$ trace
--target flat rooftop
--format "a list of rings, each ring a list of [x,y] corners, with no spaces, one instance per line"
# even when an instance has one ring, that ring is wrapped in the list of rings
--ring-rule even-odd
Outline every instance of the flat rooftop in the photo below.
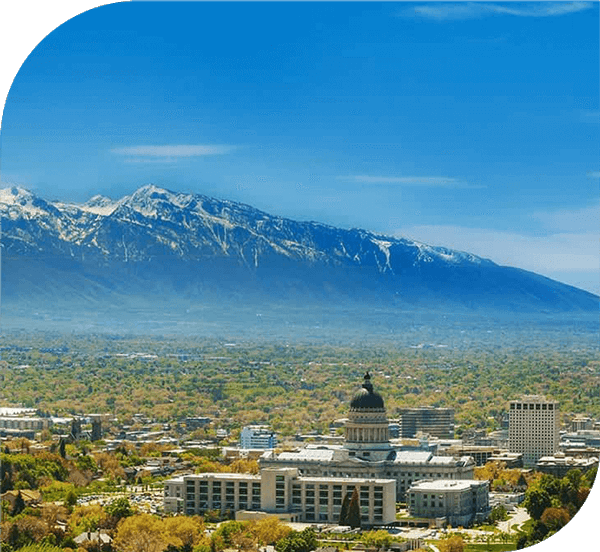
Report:
[[[409,490],[430,491],[435,492],[449,490],[467,490],[473,486],[474,484],[479,485],[483,483],[487,483],[487,481],[471,480],[453,480],[440,479],[436,480],[427,480],[414,483]]]

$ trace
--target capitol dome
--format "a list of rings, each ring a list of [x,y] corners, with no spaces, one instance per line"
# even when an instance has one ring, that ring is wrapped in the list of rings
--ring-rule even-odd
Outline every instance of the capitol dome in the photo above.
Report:
[[[389,440],[389,425],[385,410],[384,401],[380,394],[374,391],[369,372],[364,375],[362,387],[354,396],[350,403],[350,409],[345,429],[345,440],[344,447],[349,450],[350,456],[358,457],[363,460],[380,461],[386,458],[391,450]]]
[[[351,401],[350,406],[351,411],[360,410],[385,410],[383,399],[379,393],[374,392],[369,373],[367,372],[364,377],[364,381],[360,390],[356,393]]]

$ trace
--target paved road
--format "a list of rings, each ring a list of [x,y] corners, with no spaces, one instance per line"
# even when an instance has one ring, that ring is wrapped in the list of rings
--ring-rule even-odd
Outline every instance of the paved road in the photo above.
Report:
[[[518,507],[515,511],[507,521],[503,521],[498,523],[498,528],[502,531],[506,532],[510,532],[510,529],[516,529],[520,525],[531,518],[525,509],[525,508]]]

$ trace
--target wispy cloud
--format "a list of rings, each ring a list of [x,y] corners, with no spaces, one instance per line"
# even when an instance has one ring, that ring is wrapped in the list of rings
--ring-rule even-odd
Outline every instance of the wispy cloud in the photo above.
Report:
[[[499,264],[521,268],[591,290],[597,294],[600,290],[600,283],[597,276],[600,265],[598,249],[600,214],[600,204],[578,209],[535,213],[531,216],[542,224],[543,229],[535,234],[530,234],[517,231],[506,231],[481,228],[472,228],[455,225],[418,225],[396,229],[393,234],[431,245],[443,246],[462,251],[466,251],[490,259]]]
[[[553,232],[579,233],[584,232],[591,233],[595,233],[598,240],[600,225],[600,204],[575,209],[563,209],[551,212],[534,212],[531,217],[540,222],[546,230]],[[600,173],[596,174],[600,177]]]
[[[425,4],[402,10],[401,15],[407,17],[419,17],[433,19],[440,21],[473,19],[497,15],[509,15],[521,17],[547,17],[564,15],[588,9],[593,6],[593,2],[546,2],[506,5],[502,5],[491,3],[465,2],[466,3],[436,4]]]
[[[470,184],[464,181],[459,180],[455,178],[442,176],[411,176],[395,177],[381,176],[359,175],[348,175],[346,176],[338,176],[337,179],[343,181],[370,184],[410,186],[427,187],[462,188],[480,188],[484,186]]]
[[[133,162],[173,162],[180,158],[200,157],[205,156],[226,154],[232,151],[236,147],[228,145],[160,145],[158,146],[134,146],[112,149],[112,153],[129,157],[126,161]]]
[[[593,178],[600,178],[600,171],[589,171],[587,174],[588,177]]]

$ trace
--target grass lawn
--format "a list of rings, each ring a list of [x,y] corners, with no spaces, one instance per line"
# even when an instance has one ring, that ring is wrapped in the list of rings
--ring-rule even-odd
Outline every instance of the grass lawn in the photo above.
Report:
[[[464,552],[500,552],[511,551],[516,550],[516,543],[493,543],[489,544],[483,543],[465,543]]]

